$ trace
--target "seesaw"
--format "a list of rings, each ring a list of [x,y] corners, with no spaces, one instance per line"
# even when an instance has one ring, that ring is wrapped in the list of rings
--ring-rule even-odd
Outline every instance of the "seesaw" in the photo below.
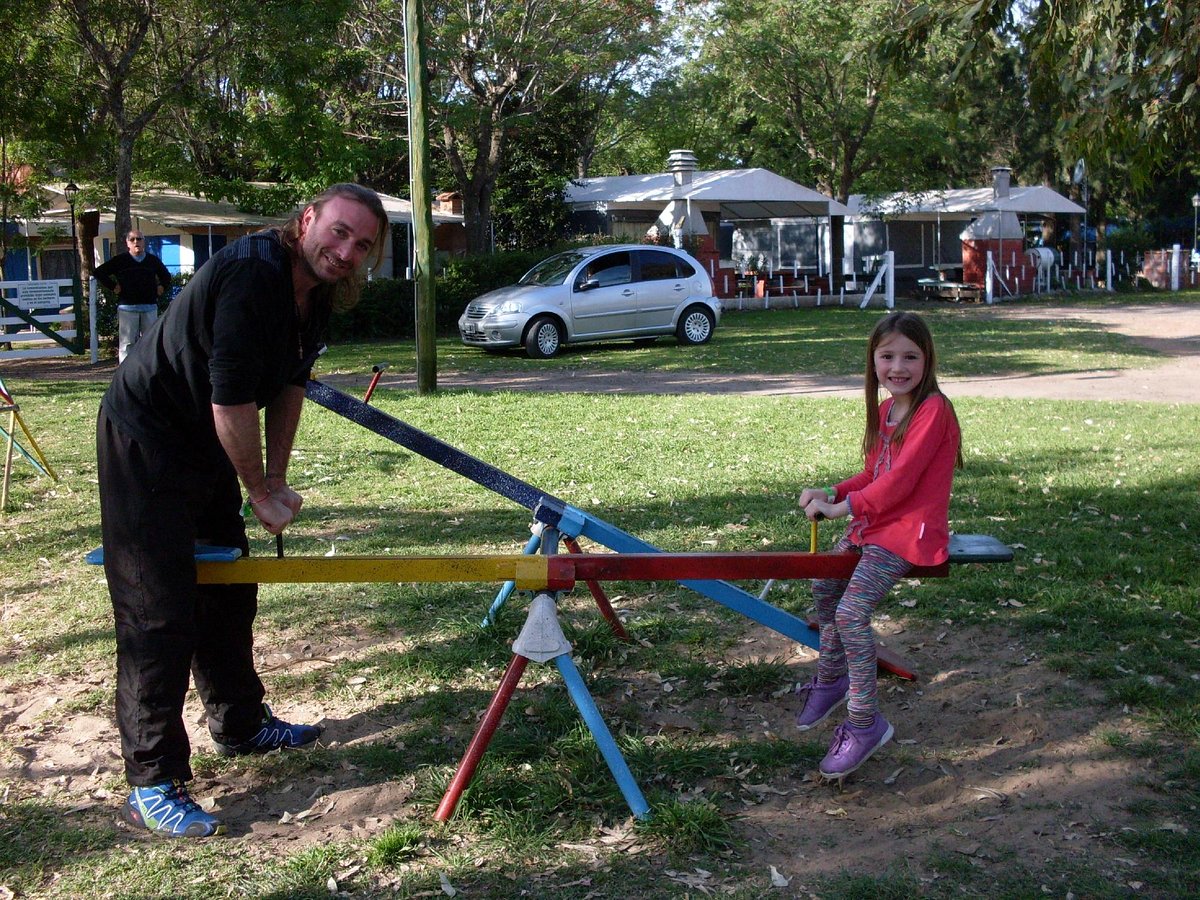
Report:
[[[521,480],[381,411],[312,379],[306,389],[308,399],[531,510],[535,520],[523,558],[546,560],[546,589],[535,597],[518,640],[513,645],[514,656],[434,816],[438,821],[450,818],[511,698],[529,660],[557,663],[572,700],[589,728],[634,816],[643,819],[649,809],[571,659],[569,646],[558,623],[555,592],[582,579],[586,582],[603,614],[620,637],[628,639],[599,584],[603,579],[672,580],[814,650],[819,644],[817,633],[807,622],[731,584],[726,579],[847,577],[858,562],[853,554],[816,554],[815,538],[811,553],[669,554]],[[945,577],[950,563],[1011,561],[1012,550],[988,535],[952,536],[949,563],[910,571],[912,577]],[[483,623],[489,626],[512,591],[542,578],[540,571],[511,557],[502,565],[512,570]],[[880,647],[879,666],[909,679],[916,677],[899,659]],[[576,541],[582,535],[612,550],[614,554],[584,554]],[[407,580],[426,563],[410,561]],[[568,556],[557,554],[560,539],[568,546]],[[262,560],[268,573],[276,560]],[[380,370],[377,366],[371,387],[372,392]],[[474,565],[489,565],[476,557]],[[316,577],[319,565],[308,571]],[[371,559],[363,567],[379,565]]]
[[[262,583],[348,583],[513,582],[519,589],[537,592],[520,635],[513,645],[513,658],[434,815],[437,820],[449,819],[475,772],[529,662],[556,663],[569,694],[585,722],[634,816],[643,819],[650,809],[570,656],[571,646],[562,632],[557,613],[557,592],[574,588],[579,581],[591,583],[612,580],[654,581],[724,577],[754,579],[801,579],[849,577],[858,562],[857,555],[845,553],[757,552],[729,553],[566,554],[421,557],[417,556],[240,557],[237,551],[203,547],[196,556],[197,581],[204,584]],[[948,574],[948,565],[914,568],[912,576],[939,577]],[[544,551],[557,545],[558,537],[551,529],[543,529],[542,544]],[[99,562],[103,558],[93,552],[88,561]]]
[[[530,555],[543,551],[557,553],[557,539],[561,539],[573,555],[579,552],[578,538],[583,537],[620,554],[662,553],[660,549],[528,483],[366,403],[318,381],[309,380],[305,393],[309,400],[530,510],[534,519],[533,536],[526,542],[524,553]],[[746,617],[810,648],[818,649],[819,637],[806,621],[724,580],[739,576],[726,572],[711,577],[680,575],[667,577]],[[954,536],[950,549],[951,564],[1011,561],[1013,551],[992,537],[979,535]],[[626,637],[596,580],[588,583],[600,609],[621,636]],[[914,678],[914,673],[895,656],[886,652],[880,654],[880,667],[901,677]],[[516,585],[509,580],[501,588],[484,621],[485,626],[491,624]],[[543,541],[545,528],[555,529],[556,546],[546,548]]]
[[[847,577],[859,561],[856,555],[812,552],[667,553],[358,400],[313,380],[306,387],[309,399],[530,509],[534,517],[533,535],[520,555],[437,557],[378,557],[370,556],[243,558],[227,548],[198,548],[196,566],[199,583],[504,582],[484,624],[489,625],[513,589],[536,591],[507,670],[435,813],[436,820],[449,819],[455,809],[507,707],[529,661],[554,662],[635,818],[645,818],[650,810],[570,656],[571,647],[558,622],[557,593],[585,581],[606,619],[621,638],[629,639],[599,585],[604,580],[675,581],[802,644],[816,648],[819,639],[808,623],[729,583],[726,579],[777,579]],[[953,536],[948,564],[911,570],[911,577],[945,577],[951,563],[1009,561],[1013,552],[992,537]],[[916,676],[880,648],[880,666],[910,679]],[[575,540],[582,534],[616,553],[584,554]],[[94,550],[88,561],[99,563],[103,556]],[[560,540],[570,553],[558,554]]]
[[[461,582],[466,583],[514,581],[518,590],[569,591],[580,581],[671,581],[720,578],[749,579],[780,579],[848,578],[859,560],[855,554],[780,552],[710,553],[662,553],[650,554],[621,554],[449,556],[432,557],[343,555],[335,557],[243,557],[231,561],[197,561],[198,584],[271,583],[398,583]],[[948,564],[914,568],[907,577],[944,577],[948,572]]]

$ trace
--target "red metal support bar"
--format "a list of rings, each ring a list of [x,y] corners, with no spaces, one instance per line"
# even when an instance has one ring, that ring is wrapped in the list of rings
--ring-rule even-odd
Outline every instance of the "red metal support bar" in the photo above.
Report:
[[[847,578],[852,574],[861,557],[852,553],[746,552],[742,553],[653,553],[587,554],[550,557],[550,575],[560,582],[575,580],[597,580],[678,581],[718,579],[723,580]],[[939,565],[913,567],[905,577],[946,577],[949,573],[949,563]],[[571,572],[554,564],[569,563]]]
[[[514,655],[501,680],[500,684],[458,766],[434,816],[435,821],[447,821],[453,814],[463,792],[469,784],[480,761],[498,726],[528,663],[528,659],[519,655]]]
[[[613,609],[600,583],[593,579],[587,579],[586,584],[604,618],[608,621],[613,631],[622,641],[631,642],[631,638]],[[569,553],[578,555],[584,553],[575,538],[564,536],[563,541]]]
[[[372,367],[373,376],[364,395],[363,402],[369,403],[383,372],[388,368],[388,364],[377,364]]]

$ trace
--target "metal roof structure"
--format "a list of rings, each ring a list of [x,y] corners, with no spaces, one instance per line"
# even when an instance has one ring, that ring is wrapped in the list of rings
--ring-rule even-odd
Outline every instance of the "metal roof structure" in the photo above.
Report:
[[[692,172],[690,181],[678,185],[673,173],[586,178],[568,185],[566,201],[574,207],[608,210],[625,209],[658,209],[674,201],[683,201],[704,212],[718,212],[725,220],[755,220],[796,217],[825,217],[831,215],[850,215],[850,210],[836,200],[765,169],[752,168]]]
[[[171,228],[218,228],[225,227],[262,228],[285,223],[293,212],[277,216],[267,216],[246,212],[226,201],[216,201],[168,188],[153,188],[133,191],[130,202],[131,214],[134,219],[144,219]],[[412,224],[411,201],[380,193],[380,197],[391,224]],[[51,209],[47,211],[46,218],[63,217],[69,212],[61,185],[50,185],[46,188],[55,198]],[[463,222],[463,215],[435,211],[432,218],[435,224]]]
[[[1085,209],[1049,187],[1037,186],[1012,186],[1007,197],[997,198],[993,186],[976,188],[933,190],[921,192],[901,192],[878,197],[859,194],[850,196],[848,204],[852,215],[862,218],[888,218],[915,221],[932,221],[942,219],[970,219],[988,212],[1002,211],[1026,215],[1083,214]]]

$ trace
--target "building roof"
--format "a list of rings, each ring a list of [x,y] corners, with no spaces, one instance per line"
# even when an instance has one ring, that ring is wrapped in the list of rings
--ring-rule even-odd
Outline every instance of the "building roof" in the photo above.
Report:
[[[853,215],[864,218],[889,218],[930,221],[936,219],[971,219],[986,212],[1001,211],[1034,215],[1069,214],[1083,214],[1085,209],[1052,189],[1039,186],[1011,186],[1008,198],[996,198],[992,186],[976,188],[933,190],[921,192],[901,192],[882,196],[852,195],[847,203]]]
[[[694,171],[690,183],[676,185],[673,173],[586,178],[567,186],[567,202],[578,208],[637,209],[658,209],[675,200],[684,200],[706,211],[718,211],[726,220],[847,215],[850,211],[836,200],[765,169],[764,168]]]
[[[226,201],[214,201],[169,188],[134,190],[130,200],[131,213],[134,219],[143,219],[172,228],[239,227],[260,228],[282,224],[291,216],[292,212],[278,216],[265,216],[246,212]],[[411,201],[380,193],[379,195],[390,222],[394,224],[408,224],[412,222]],[[60,185],[50,185],[46,188],[57,197],[47,216],[62,216],[69,211]],[[464,220],[461,214],[433,212],[434,224],[460,223]]]

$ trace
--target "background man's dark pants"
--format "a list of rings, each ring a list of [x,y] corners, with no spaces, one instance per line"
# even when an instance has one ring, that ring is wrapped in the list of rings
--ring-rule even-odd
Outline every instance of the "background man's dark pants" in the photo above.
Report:
[[[117,714],[127,778],[134,787],[175,779],[190,780],[190,746],[181,714],[190,670],[206,710],[212,735],[225,743],[252,737],[261,723],[264,688],[254,669],[252,628],[257,606],[257,585],[197,586],[194,556],[195,541],[248,550],[238,479],[227,458],[204,471],[175,451],[145,446],[120,431],[102,410],[97,422],[97,453],[105,572],[115,615],[117,650]]]

